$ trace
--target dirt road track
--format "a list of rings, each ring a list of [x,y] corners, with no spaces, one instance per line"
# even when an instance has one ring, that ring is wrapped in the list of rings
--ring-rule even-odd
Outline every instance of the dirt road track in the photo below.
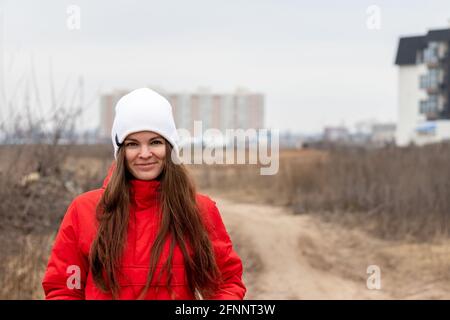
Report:
[[[309,246],[327,236],[317,225],[312,217],[307,215],[291,215],[286,208],[267,205],[252,204],[235,202],[217,196],[213,196],[234,242],[236,249],[242,256],[244,264],[244,280],[248,289],[245,299],[377,299],[390,298],[384,291],[368,290],[365,281],[356,282],[318,269],[310,265],[306,256],[302,254],[306,246]]]

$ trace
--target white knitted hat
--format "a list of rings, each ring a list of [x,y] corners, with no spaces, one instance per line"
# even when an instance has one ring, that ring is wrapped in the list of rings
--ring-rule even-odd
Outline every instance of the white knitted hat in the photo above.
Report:
[[[176,157],[178,157],[179,151],[177,143],[179,139],[172,113],[172,108],[168,100],[159,94],[152,90],[147,88],[141,88],[133,91],[122,97],[117,103],[115,109],[115,115],[111,135],[114,148],[114,156],[116,160],[119,147],[129,134],[142,131],[152,131],[164,137],[172,146]]]

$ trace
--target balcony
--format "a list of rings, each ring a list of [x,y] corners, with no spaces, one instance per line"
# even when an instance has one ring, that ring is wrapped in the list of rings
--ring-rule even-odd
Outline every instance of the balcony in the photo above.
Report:
[[[437,119],[439,116],[439,100],[437,95],[429,95],[428,99],[420,101],[419,105],[419,109],[420,113],[425,115],[427,119],[431,120],[433,119]]]
[[[430,57],[426,59],[424,59],[424,63],[426,64],[428,68],[437,68],[439,65],[440,61],[438,57],[437,56],[435,57]]]
[[[443,80],[443,78],[441,70],[437,69],[430,69],[428,73],[424,75],[420,76],[420,88],[426,90],[428,94],[432,95],[435,94],[439,93]]]
[[[440,62],[440,58],[438,53],[438,49],[437,45],[433,44],[430,44],[423,52],[423,61],[428,67],[429,68],[434,68],[438,67]]]

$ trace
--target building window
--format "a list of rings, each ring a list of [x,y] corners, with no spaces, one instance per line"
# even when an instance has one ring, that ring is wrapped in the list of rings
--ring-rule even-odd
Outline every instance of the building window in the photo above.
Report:
[[[419,102],[419,110],[421,114],[432,115],[432,114],[436,114],[438,111],[438,96],[436,95],[429,95],[427,100],[423,100]]]
[[[439,70],[437,69],[430,69],[429,72],[429,84],[433,86],[438,84],[439,78]]]
[[[429,69],[428,73],[425,75],[420,76],[420,88],[423,89],[438,89],[439,85],[441,81],[441,70],[433,68]]]
[[[426,63],[430,63],[434,64],[439,62],[438,49],[438,45],[440,45],[436,42],[430,42],[428,45],[428,47],[424,49],[423,56],[425,64]]]

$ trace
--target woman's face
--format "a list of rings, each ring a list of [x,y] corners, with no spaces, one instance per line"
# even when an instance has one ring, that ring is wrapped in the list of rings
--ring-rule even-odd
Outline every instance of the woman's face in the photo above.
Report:
[[[143,131],[128,135],[124,141],[126,164],[128,169],[136,179],[145,180],[152,180],[158,177],[162,171],[166,154],[166,142],[164,138],[154,132],[148,131]]]

